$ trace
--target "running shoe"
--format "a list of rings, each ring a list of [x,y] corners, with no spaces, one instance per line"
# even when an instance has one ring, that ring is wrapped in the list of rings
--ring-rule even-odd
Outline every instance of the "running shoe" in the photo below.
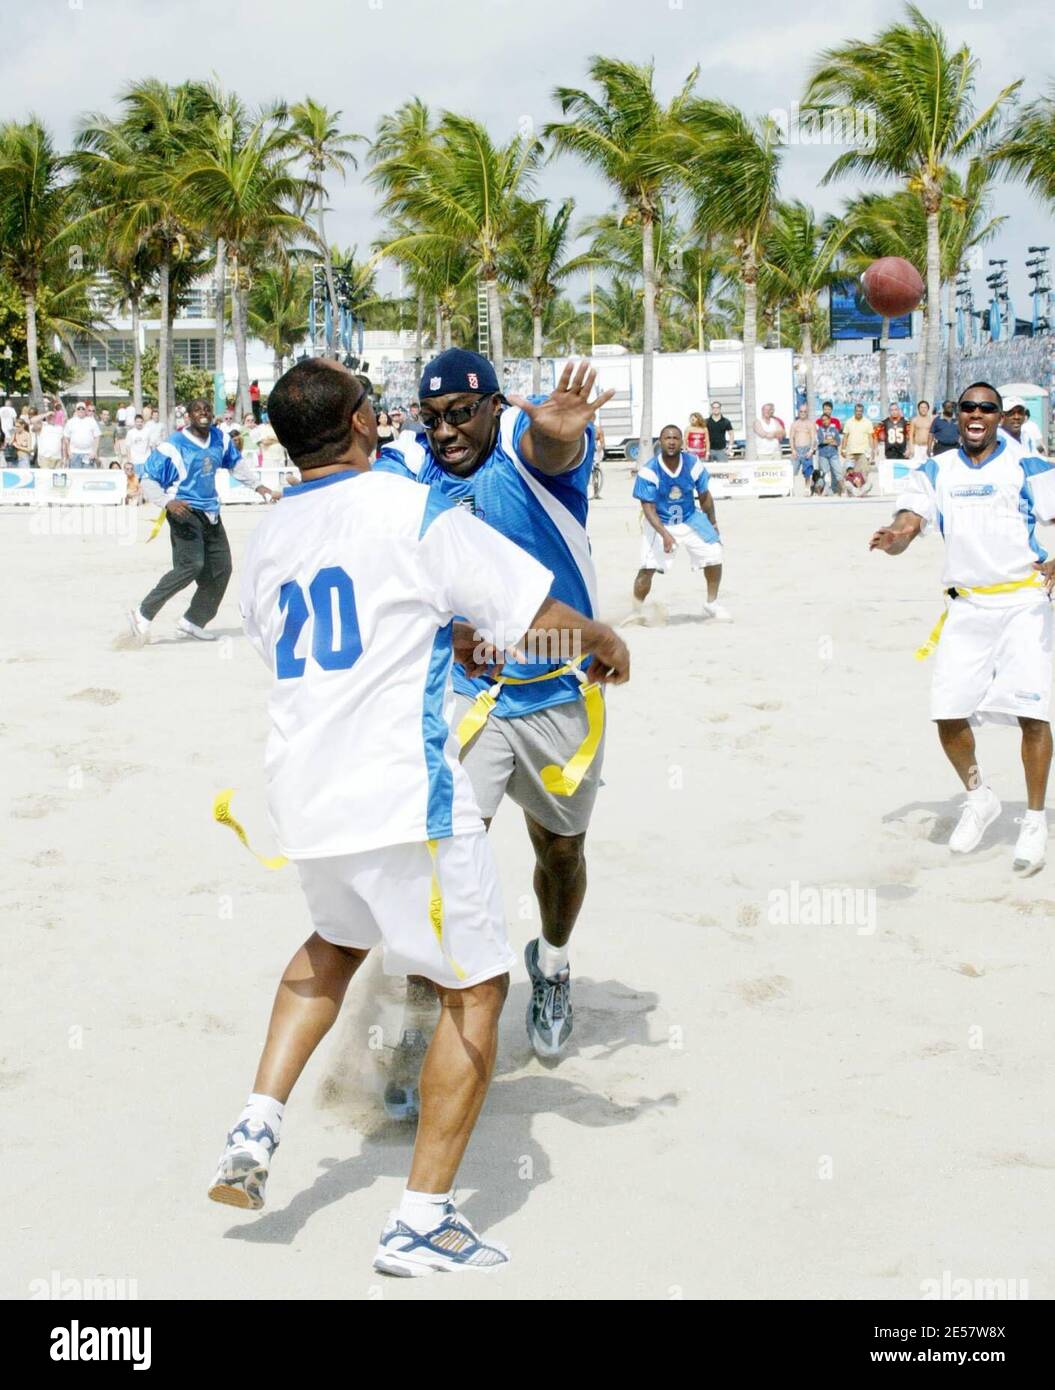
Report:
[[[570,995],[570,969],[566,967],[552,978],[545,977],[538,964],[538,938],[526,944],[525,961],[532,988],[526,1019],[528,1036],[536,1055],[543,1057],[558,1056],[570,1037],[573,1024],[573,1013]]]
[[[1023,819],[1014,852],[1013,867],[1014,871],[1021,876],[1028,877],[1042,868],[1045,862],[1048,837],[1048,828],[1046,820],[1036,821]]]
[[[992,789],[986,786],[976,794],[971,794],[963,804],[961,817],[950,838],[949,849],[956,853],[969,853],[978,846],[986,829],[997,819],[1001,811],[1001,804]]]
[[[716,600],[705,602],[703,606],[704,615],[718,622],[723,622],[727,623],[732,621],[732,617],[728,609],[727,609]]]
[[[130,631],[133,639],[137,645],[143,645],[149,640],[151,628],[151,621],[145,618],[138,608],[129,611],[127,617]]]
[[[264,1206],[266,1185],[271,1158],[279,1143],[267,1122],[244,1119],[228,1134],[227,1143],[208,1193],[210,1200],[244,1209],[258,1210]]]
[[[198,640],[210,642],[218,640],[216,635],[193,623],[184,616],[179,619],[176,626],[178,636],[192,637]]]
[[[417,1232],[400,1220],[397,1212],[391,1212],[382,1234],[373,1264],[374,1270],[398,1277],[421,1277],[433,1273],[490,1272],[510,1262],[509,1250],[497,1242],[481,1240],[469,1223],[456,1209],[453,1203],[447,1203],[443,1222],[426,1234]]]
[[[421,1069],[428,1046],[428,1040],[425,1033],[418,1029],[407,1029],[403,1033],[394,1054],[390,1076],[384,1091],[384,1108],[389,1118],[400,1120],[412,1120],[418,1117],[420,1110],[419,1078]]]

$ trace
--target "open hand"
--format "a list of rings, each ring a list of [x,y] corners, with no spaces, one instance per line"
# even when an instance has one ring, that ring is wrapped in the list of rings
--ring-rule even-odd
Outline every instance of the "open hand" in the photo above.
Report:
[[[533,404],[522,396],[511,394],[507,399],[528,414],[532,430],[537,434],[553,441],[572,443],[580,439],[585,429],[593,420],[598,410],[614,396],[614,390],[604,391],[591,401],[590,397],[596,378],[596,371],[585,360],[576,365],[569,361],[564,367],[555,389],[542,404]]]

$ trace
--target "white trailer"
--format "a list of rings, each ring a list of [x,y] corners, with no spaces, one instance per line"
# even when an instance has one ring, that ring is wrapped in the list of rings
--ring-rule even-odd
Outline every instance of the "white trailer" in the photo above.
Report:
[[[725,415],[732,422],[738,451],[744,452],[743,349],[739,343],[714,344],[708,352],[656,353],[653,359],[653,435],[656,440],[664,424],[675,423],[685,430],[690,413],[708,414],[711,399],[720,400]],[[641,419],[642,393],[642,357],[616,345],[597,345],[590,358],[598,373],[597,390],[614,389],[616,395],[602,410],[599,417],[606,437],[606,456],[636,458]],[[795,414],[794,362],[791,349],[755,349],[756,408],[771,400],[777,414],[789,428]],[[568,358],[554,360],[555,373],[558,377]]]

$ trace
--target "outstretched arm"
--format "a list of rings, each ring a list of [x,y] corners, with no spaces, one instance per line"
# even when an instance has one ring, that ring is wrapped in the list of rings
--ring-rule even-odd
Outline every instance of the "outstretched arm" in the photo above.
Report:
[[[901,510],[895,514],[892,526],[881,528],[874,533],[869,544],[869,550],[880,550],[892,555],[898,555],[904,552],[921,531],[923,526],[923,518],[916,513],[908,510]]]
[[[582,462],[584,433],[599,409],[613,397],[614,390],[603,392],[591,401],[590,397],[597,373],[587,362],[580,362],[577,367],[568,361],[554,391],[542,404],[534,404],[518,394],[507,398],[528,415],[530,423],[520,441],[520,452],[526,462],[546,475],[557,476],[570,470]]]

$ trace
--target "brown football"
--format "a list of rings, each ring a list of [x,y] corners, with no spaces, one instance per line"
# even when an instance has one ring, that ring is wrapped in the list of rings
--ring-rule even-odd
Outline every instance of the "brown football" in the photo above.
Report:
[[[906,314],[918,307],[924,295],[924,285],[920,274],[910,262],[900,257],[884,257],[873,262],[860,278],[863,297],[874,311],[883,317],[892,318]]]

